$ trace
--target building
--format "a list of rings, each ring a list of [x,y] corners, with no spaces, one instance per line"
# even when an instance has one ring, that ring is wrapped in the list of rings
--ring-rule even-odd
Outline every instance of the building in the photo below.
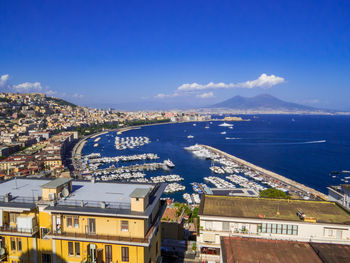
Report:
[[[166,205],[160,199],[165,187],[163,184],[140,184],[105,182],[74,181],[70,178],[59,178],[54,180],[32,179],[11,179],[0,184],[0,240],[1,246],[0,253],[2,262],[38,262],[43,263],[54,262],[94,262],[98,263],[125,262],[157,262],[160,258],[160,242],[161,238],[160,221]]]
[[[287,263],[338,263],[343,263],[350,262],[350,246],[348,245],[313,243],[282,240],[273,240],[257,238],[237,237],[221,237],[221,263],[237,263],[241,262],[250,263],[254,263],[258,262],[263,263],[278,263],[282,262]]]
[[[331,243],[340,244],[350,244],[350,214],[334,202],[281,199],[275,199],[202,195],[201,205],[199,209],[200,225],[200,235],[197,241],[201,254],[202,260],[210,260],[219,261],[220,255],[220,236],[234,236],[296,241],[301,242]]]
[[[328,191],[328,200],[331,201],[336,202],[340,204],[350,211],[350,184],[344,184],[337,186],[333,186],[327,187]]]

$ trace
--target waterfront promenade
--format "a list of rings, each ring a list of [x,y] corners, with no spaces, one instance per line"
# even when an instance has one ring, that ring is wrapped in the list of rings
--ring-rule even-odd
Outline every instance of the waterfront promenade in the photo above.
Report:
[[[229,154],[213,147],[206,145],[200,145],[203,147],[219,155],[235,162],[238,164],[246,166],[253,170],[257,171],[268,177],[283,183],[284,184],[288,186],[292,189],[295,189],[303,192],[310,193],[313,195],[322,199],[327,199],[326,195],[312,188],[306,186],[302,184],[290,179],[278,174],[253,164],[237,157]]]

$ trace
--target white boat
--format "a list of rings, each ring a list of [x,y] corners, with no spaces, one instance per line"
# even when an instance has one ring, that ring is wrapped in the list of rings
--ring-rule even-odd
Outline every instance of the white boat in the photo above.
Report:
[[[234,128],[231,126],[227,128],[232,129]]]
[[[226,127],[232,127],[233,125],[234,124],[230,124],[225,122],[217,126]]]
[[[209,125],[206,125],[205,128],[208,129],[209,129]]]
[[[193,125],[194,126],[196,126],[195,122]]]
[[[173,162],[169,159],[167,160],[165,160],[164,163],[167,167],[172,168],[176,167],[175,166]]]
[[[191,139],[195,137],[193,135],[189,135],[188,134],[187,138]]]
[[[97,147],[98,147],[98,143],[96,143],[92,146]]]
[[[219,134],[221,134],[225,135],[226,133],[226,131],[224,131]]]

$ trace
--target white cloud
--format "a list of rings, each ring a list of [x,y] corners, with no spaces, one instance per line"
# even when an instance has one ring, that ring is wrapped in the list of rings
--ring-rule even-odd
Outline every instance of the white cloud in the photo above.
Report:
[[[225,83],[221,82],[217,83],[211,82],[207,84],[201,85],[203,84],[193,83],[187,83],[183,84],[177,88],[178,93],[179,92],[192,92],[206,90],[219,89],[242,88],[271,88],[271,87],[282,83],[286,81],[285,80],[284,78],[273,75],[268,75],[264,73],[259,76],[259,78],[251,81],[249,81],[238,83]]]
[[[0,88],[8,86],[7,85],[7,81],[8,83],[9,75],[7,74],[3,74],[5,75],[1,75],[0,78]]]
[[[174,94],[168,94],[160,93],[155,96],[156,99],[162,99],[166,98],[175,97],[179,96],[180,94],[176,92],[172,93]]]
[[[214,93],[212,92],[207,92],[209,93],[204,93],[196,95],[197,98],[205,99],[209,98],[214,97]]]
[[[52,90],[48,90],[44,92],[46,95],[51,96],[55,95],[58,93],[56,91]]]
[[[34,83],[29,82],[26,82],[16,85],[11,86],[17,91],[20,92],[26,92],[41,91],[43,89],[40,82],[32,82]]]
[[[76,93],[71,96],[74,98],[81,98],[85,97],[81,94]]]

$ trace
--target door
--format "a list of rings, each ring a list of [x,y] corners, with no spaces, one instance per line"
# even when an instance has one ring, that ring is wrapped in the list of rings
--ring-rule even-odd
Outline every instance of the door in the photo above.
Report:
[[[97,258],[96,263],[103,263],[103,249],[97,249]]]
[[[88,254],[90,258],[90,262],[93,263],[97,262],[96,261],[96,245],[94,244],[90,244],[88,247]]]
[[[105,263],[111,263],[112,261],[112,246],[110,245],[106,245],[105,248]]]
[[[91,234],[95,234],[96,232],[96,224],[95,219],[93,219],[89,218],[88,221],[88,233]]]

